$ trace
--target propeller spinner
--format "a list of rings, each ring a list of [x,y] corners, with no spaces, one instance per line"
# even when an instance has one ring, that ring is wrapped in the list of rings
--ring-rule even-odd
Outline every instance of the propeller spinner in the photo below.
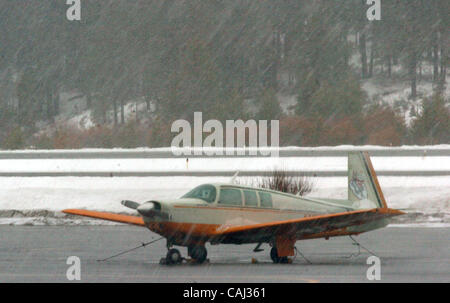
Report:
[[[165,214],[160,211],[161,207],[158,202],[149,201],[142,204],[132,201],[126,200],[122,200],[121,204],[129,208],[134,209],[140,214],[143,216],[150,217],[157,215],[158,216],[165,217],[166,214]]]

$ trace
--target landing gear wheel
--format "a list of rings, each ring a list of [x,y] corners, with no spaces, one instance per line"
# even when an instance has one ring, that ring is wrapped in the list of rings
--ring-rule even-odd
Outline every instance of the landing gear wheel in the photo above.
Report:
[[[276,263],[280,263],[280,259],[281,259],[278,255],[277,249],[274,245],[271,249],[270,254],[271,260],[272,258],[273,263],[278,264]]]
[[[196,263],[200,264],[204,262],[206,260],[207,256],[207,251],[205,247],[201,245],[197,245],[199,246],[192,246],[188,247],[188,254],[191,258],[195,260]]]
[[[167,252],[166,259],[165,257],[166,264],[180,264],[182,261],[182,257],[180,251],[176,249],[171,249]]]
[[[284,264],[289,263],[289,261],[288,257],[280,257],[278,254],[277,248],[274,245],[271,249],[270,254],[271,260],[272,258],[273,263],[277,264],[280,263]]]

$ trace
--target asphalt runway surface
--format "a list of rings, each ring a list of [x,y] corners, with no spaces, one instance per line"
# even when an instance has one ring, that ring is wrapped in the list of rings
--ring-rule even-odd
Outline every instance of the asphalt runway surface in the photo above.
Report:
[[[106,226],[12,226],[2,225],[0,229],[0,282],[74,282],[67,279],[66,273],[72,264],[66,264],[68,256],[77,256],[80,260],[81,282],[295,282],[313,283],[318,282],[378,282],[368,280],[366,273],[372,264],[367,264],[367,258],[372,254],[362,250],[358,256],[358,248],[349,237],[300,241],[296,245],[307,260],[298,254],[292,264],[272,264],[269,255],[270,247],[263,244],[264,252],[253,253],[254,245],[207,245],[209,262],[201,265],[184,264],[172,266],[160,265],[158,260],[166,254],[165,239],[104,262],[97,261],[158,238],[157,235],[143,228],[122,225]],[[362,245],[380,257],[381,265],[381,282],[450,282],[450,228],[428,228],[390,227],[354,237]],[[175,247],[186,257],[186,248]],[[252,263],[252,258],[256,259],[258,263]]]

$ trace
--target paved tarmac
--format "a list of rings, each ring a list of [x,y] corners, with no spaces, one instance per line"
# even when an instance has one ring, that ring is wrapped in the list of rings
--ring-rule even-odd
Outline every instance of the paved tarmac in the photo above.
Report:
[[[374,282],[367,279],[366,273],[372,264],[368,265],[366,260],[371,254],[363,250],[358,256],[358,247],[354,245],[349,237],[301,241],[296,245],[307,260],[298,254],[292,264],[272,264],[269,255],[269,245],[263,245],[264,252],[253,253],[253,245],[229,245],[207,246],[209,263],[198,265],[185,264],[174,266],[159,265],[159,260],[166,252],[164,240],[103,262],[97,261],[157,238],[157,235],[143,228],[119,225],[113,226],[10,226],[2,225],[0,229],[0,282],[72,282],[67,279],[66,273],[71,265],[66,263],[69,256],[77,256],[80,260],[80,282],[308,282]],[[391,227],[354,237],[364,246],[381,258],[381,282],[450,282],[450,228],[428,228]],[[179,248],[182,254],[186,256],[186,248]],[[252,263],[252,258],[256,258],[259,263]]]

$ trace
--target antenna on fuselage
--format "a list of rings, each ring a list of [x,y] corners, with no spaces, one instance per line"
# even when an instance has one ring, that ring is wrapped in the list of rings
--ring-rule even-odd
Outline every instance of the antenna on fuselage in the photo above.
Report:
[[[230,181],[230,183],[235,184],[235,181],[239,173],[239,171],[236,171],[236,172],[233,176]]]

